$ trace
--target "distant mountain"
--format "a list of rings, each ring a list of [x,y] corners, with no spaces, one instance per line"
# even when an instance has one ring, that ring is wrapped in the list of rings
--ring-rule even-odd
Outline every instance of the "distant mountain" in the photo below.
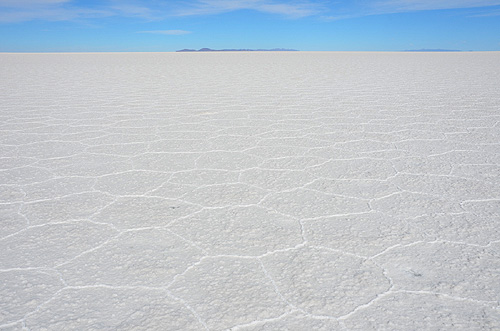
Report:
[[[222,49],[218,50],[207,48],[202,48],[198,50],[192,49],[184,49],[176,51],[177,52],[243,52],[262,51],[297,51],[299,50],[291,49],[278,48],[270,49]]]
[[[417,50],[405,50],[405,52],[462,52],[461,50],[457,50],[439,49],[419,49]]]

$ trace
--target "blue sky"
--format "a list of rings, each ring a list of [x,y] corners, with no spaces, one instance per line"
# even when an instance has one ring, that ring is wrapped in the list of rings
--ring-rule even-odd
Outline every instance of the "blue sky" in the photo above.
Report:
[[[448,49],[486,51],[500,51],[500,0],[302,0],[294,1],[272,0],[48,0],[0,0],[0,52],[90,52],[113,51],[173,51],[185,48],[292,48],[307,51],[394,51],[412,49]]]

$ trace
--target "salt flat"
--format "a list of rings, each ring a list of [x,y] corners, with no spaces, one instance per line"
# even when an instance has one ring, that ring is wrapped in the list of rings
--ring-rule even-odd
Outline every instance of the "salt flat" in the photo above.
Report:
[[[0,329],[68,330],[499,330],[500,322],[500,53],[261,53],[0,54],[0,278]]]

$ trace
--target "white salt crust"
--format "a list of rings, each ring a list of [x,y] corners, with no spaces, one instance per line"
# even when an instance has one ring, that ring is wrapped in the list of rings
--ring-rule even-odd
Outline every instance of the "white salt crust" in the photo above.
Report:
[[[357,53],[254,53],[0,54],[0,329],[22,330],[500,330],[500,53]]]

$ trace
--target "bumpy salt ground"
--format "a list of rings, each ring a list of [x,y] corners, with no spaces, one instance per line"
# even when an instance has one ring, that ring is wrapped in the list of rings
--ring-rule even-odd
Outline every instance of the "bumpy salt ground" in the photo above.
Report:
[[[0,329],[98,330],[373,330],[485,330],[500,329],[500,53],[295,53],[0,54],[0,279]]]

